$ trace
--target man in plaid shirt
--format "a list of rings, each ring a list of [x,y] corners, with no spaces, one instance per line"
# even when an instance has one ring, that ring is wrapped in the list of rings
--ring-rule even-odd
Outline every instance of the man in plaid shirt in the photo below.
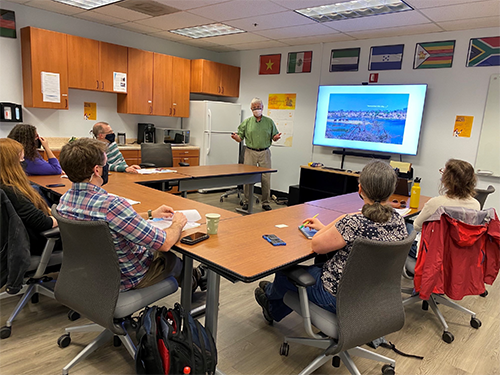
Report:
[[[63,195],[57,208],[59,214],[67,219],[107,221],[118,256],[121,272],[121,291],[150,286],[172,275],[178,279],[182,269],[182,262],[170,249],[179,239],[183,228],[187,221],[183,213],[175,213],[171,207],[163,205],[146,213],[137,213],[125,199],[117,196],[109,195],[101,186],[107,182],[107,158],[105,152],[105,144],[94,139],[82,138],[67,144],[62,149],[60,155],[60,162],[63,169],[73,183],[72,188]],[[164,230],[154,227],[146,220],[149,216],[156,218],[163,218],[172,217],[172,226]]]

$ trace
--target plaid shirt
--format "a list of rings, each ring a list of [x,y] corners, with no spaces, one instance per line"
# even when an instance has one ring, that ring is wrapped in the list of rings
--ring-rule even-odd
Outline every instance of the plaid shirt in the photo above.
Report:
[[[61,197],[57,210],[62,217],[70,219],[104,221],[108,223],[117,253],[121,271],[121,291],[125,291],[135,287],[143,278],[153,259],[153,250],[157,250],[165,243],[166,235],[164,231],[153,226],[137,214],[130,204],[121,197],[109,195],[104,189],[89,183],[73,183],[72,188]]]

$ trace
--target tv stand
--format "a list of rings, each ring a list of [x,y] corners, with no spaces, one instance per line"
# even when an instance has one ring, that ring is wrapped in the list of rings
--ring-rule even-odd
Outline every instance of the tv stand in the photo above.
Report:
[[[368,158],[383,159],[387,160],[391,158],[391,156],[390,155],[380,154],[375,154],[358,152],[350,151],[346,151],[346,149],[341,149],[343,150],[333,150],[331,154],[335,154],[342,155],[341,168],[342,170],[344,167],[345,156],[367,157]]]

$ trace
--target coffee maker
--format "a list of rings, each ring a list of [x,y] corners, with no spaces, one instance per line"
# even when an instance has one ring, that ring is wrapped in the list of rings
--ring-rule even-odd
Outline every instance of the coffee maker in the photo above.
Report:
[[[138,131],[137,142],[138,144],[145,143],[156,143],[156,130],[154,124],[148,123],[138,123]]]

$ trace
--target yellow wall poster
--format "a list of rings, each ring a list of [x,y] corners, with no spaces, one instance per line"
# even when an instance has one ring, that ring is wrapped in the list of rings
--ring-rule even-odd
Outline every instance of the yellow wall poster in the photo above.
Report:
[[[471,133],[474,116],[469,116],[457,115],[456,117],[455,124],[453,132],[453,136],[456,137],[470,137]]]
[[[87,120],[96,120],[97,118],[96,114],[97,110],[96,107],[96,103],[86,102],[84,102],[84,119]]]
[[[281,139],[273,144],[279,146],[292,147],[293,137],[293,125],[296,101],[296,94],[269,94],[267,115],[274,121],[278,130],[281,134]]]

